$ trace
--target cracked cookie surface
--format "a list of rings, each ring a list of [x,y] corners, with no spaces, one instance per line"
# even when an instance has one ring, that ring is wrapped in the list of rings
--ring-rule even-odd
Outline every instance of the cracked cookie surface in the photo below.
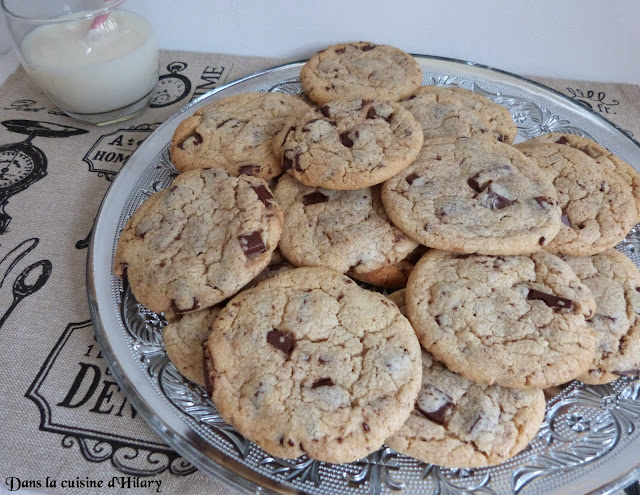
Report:
[[[330,102],[312,110],[303,115],[284,137],[282,167],[305,185],[338,190],[354,190],[381,183],[407,167],[416,157],[423,142],[422,130],[409,111],[397,104],[358,98]]]
[[[423,347],[451,370],[473,381],[518,388],[545,388],[564,383],[583,374],[589,367],[595,354],[596,333],[588,326],[585,318],[594,317],[596,306],[590,291],[576,276],[568,265],[557,257],[544,251],[522,256],[459,255],[431,249],[418,263],[409,278],[407,289],[407,312]]]
[[[138,302],[153,311],[179,314],[209,307],[235,294],[267,266],[280,238],[283,221],[282,211],[275,201],[264,180],[248,176],[232,177],[223,169],[202,169],[181,173],[167,188],[150,196],[133,214],[120,235],[116,251],[114,269],[116,275],[122,277],[126,274],[132,291]]]
[[[579,150],[595,160],[600,166],[612,171],[621,177],[625,183],[631,187],[636,203],[636,208],[638,216],[636,221],[640,221],[640,174],[629,164],[593,140],[585,137],[572,134],[554,133],[548,133],[530,139],[529,142],[534,143],[554,143],[564,145]]]
[[[543,419],[546,405],[543,391],[538,389],[524,390],[476,383],[448,370],[444,365],[434,360],[432,355],[422,349],[422,385],[413,411],[401,429],[385,441],[386,445],[401,453],[425,462],[452,468],[474,468],[501,463],[520,452],[536,434]],[[388,296],[398,307],[406,316],[406,290],[401,288]]]
[[[210,308],[181,315],[164,327],[163,332],[164,345],[168,356],[180,373],[198,385],[205,386],[203,364],[203,344],[207,340],[214,321],[224,306],[224,302]],[[296,268],[287,262],[277,249],[273,253],[268,266],[261,271],[245,288],[250,288],[278,274]]]
[[[426,246],[454,252],[492,254],[526,254],[540,249],[551,241],[560,228],[560,210],[552,183],[534,162],[509,145],[495,141],[464,138],[437,138],[425,145],[412,165],[383,184],[382,197],[386,211],[395,225],[415,240]]]
[[[423,349],[422,354],[423,371],[422,384],[414,410],[401,429],[385,441],[386,445],[399,452],[424,462],[451,468],[474,468],[499,464],[514,456],[526,447],[535,436],[544,417],[545,407],[544,392],[539,389],[523,390],[493,385],[478,384],[450,371]]]
[[[636,222],[637,216],[635,200],[631,189],[617,173],[601,166],[583,152],[568,146],[552,143],[526,141],[516,145],[516,148],[535,161],[553,182],[557,194],[558,204],[562,211],[560,230],[553,240],[543,248],[549,252],[577,256],[586,256],[600,253],[614,246],[624,239]]]
[[[358,97],[394,101],[407,97],[421,85],[423,77],[421,68],[412,56],[397,48],[387,45],[380,45],[368,42],[355,42],[333,45],[313,55],[301,70],[300,79],[303,89],[310,99],[319,104],[338,99],[346,99]]]
[[[600,254],[589,257],[578,257],[562,256],[583,283],[589,287],[596,301],[596,314],[588,323],[597,333],[597,341],[596,358],[587,373],[577,378],[587,384],[601,384],[608,383],[622,376],[637,375],[640,371],[640,273],[632,261],[622,253],[613,248]]]
[[[273,192],[284,213],[284,226],[279,248],[286,258],[298,266],[324,266],[341,272],[366,273],[400,262],[416,248],[417,244],[391,223],[381,202],[379,187],[373,187],[352,191],[338,191],[304,186],[289,175],[283,175]]]
[[[293,114],[306,112],[310,107],[298,97],[280,93],[247,93],[221,99],[199,110],[192,116],[182,121],[173,135],[170,151],[172,161],[179,172],[195,169],[215,167],[223,168],[235,176],[246,174],[268,179],[279,175],[282,171],[279,157],[273,151],[273,139]]]
[[[241,293],[229,302],[216,321],[207,344],[210,360],[208,377],[213,400],[221,415],[241,433],[271,454],[284,458],[294,458],[306,453],[310,458],[333,463],[350,462],[366,456],[380,447],[386,438],[399,429],[410,414],[417,396],[421,378],[420,346],[409,322],[385,296],[358,287],[351,279],[332,270],[321,268],[299,268],[279,275]]]
[[[404,108],[410,111],[420,124],[423,130],[425,142],[431,139],[441,137],[490,137],[501,142],[512,144],[517,134],[517,128],[508,110],[504,107],[474,92],[456,87],[428,86],[422,86],[411,96],[399,102]]]

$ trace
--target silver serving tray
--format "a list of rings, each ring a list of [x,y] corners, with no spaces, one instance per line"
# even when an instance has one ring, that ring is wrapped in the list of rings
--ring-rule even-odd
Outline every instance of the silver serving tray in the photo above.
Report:
[[[638,377],[622,378],[607,386],[587,386],[574,381],[548,400],[546,418],[537,436],[523,452],[500,466],[480,469],[448,469],[423,463],[399,454],[386,447],[353,464],[333,465],[307,459],[284,460],[270,456],[223,421],[202,389],[182,377],[165,355],[161,333],[165,320],[141,306],[112,271],[117,238],[130,215],[151,194],[167,186],[176,174],[167,151],[174,130],[185,117],[216,99],[250,91],[300,93],[299,73],[303,61],[269,69],[219,88],[195,100],[162,124],[145,140],[116,177],[101,206],[88,254],[87,281],[89,304],[99,344],[118,384],[140,414],[166,442],[202,471],[244,493],[376,494],[521,493],[611,493],[640,476],[640,384]],[[585,107],[544,86],[506,72],[471,63],[435,57],[415,55],[424,73],[424,84],[461,86],[479,93],[508,108],[519,128],[518,141],[547,132],[575,133],[592,138],[640,170],[640,145],[621,129]],[[634,229],[618,247],[640,267],[640,230]]]

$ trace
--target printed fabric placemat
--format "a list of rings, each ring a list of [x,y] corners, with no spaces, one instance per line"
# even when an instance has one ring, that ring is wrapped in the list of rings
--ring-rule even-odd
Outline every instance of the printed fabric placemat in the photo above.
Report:
[[[99,205],[113,178],[139,144],[161,123],[194,98],[245,75],[286,62],[282,60],[189,52],[161,51],[160,80],[151,107],[140,116],[126,122],[98,128],[66,117],[33,83],[21,67],[9,77],[0,90],[0,374],[0,494],[16,488],[45,493],[112,493],[125,487],[129,493],[229,494],[235,491],[201,473],[164,443],[135,411],[114,381],[96,343],[86,296],[85,269],[88,242]],[[601,114],[633,136],[640,136],[640,86],[531,78],[562,93]]]

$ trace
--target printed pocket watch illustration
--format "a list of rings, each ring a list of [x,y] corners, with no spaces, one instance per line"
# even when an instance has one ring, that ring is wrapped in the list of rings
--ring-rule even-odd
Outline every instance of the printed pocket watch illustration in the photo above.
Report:
[[[28,136],[23,142],[0,145],[0,234],[5,233],[12,218],[5,209],[9,202],[9,198],[25,189],[47,175],[47,158],[43,151],[31,143],[37,137],[60,138],[80,135],[88,132],[87,130],[48,122],[16,119],[0,122],[7,130]]]
[[[150,108],[159,108],[169,106],[183,99],[189,95],[191,91],[191,83],[188,77],[177,73],[181,72],[187,68],[187,64],[183,62],[172,62],[167,67],[169,74],[160,75],[156,88],[155,93],[150,104]]]

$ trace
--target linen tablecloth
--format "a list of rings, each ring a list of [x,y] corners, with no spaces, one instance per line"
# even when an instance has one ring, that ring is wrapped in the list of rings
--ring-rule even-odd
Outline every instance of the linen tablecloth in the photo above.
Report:
[[[284,62],[280,60],[187,52],[161,51],[160,82],[150,108],[134,120],[103,127],[88,126],[64,115],[33,83],[21,67],[9,77],[0,90],[0,432],[0,494],[18,485],[46,493],[111,493],[123,487],[132,492],[233,494],[232,490],[199,472],[164,443],[132,408],[114,381],[95,341],[86,295],[85,272],[87,248],[95,215],[111,181],[138,145],[163,121],[193,99],[217,87],[248,74]],[[586,82],[531,77],[607,117],[632,136],[640,137],[640,86]]]

